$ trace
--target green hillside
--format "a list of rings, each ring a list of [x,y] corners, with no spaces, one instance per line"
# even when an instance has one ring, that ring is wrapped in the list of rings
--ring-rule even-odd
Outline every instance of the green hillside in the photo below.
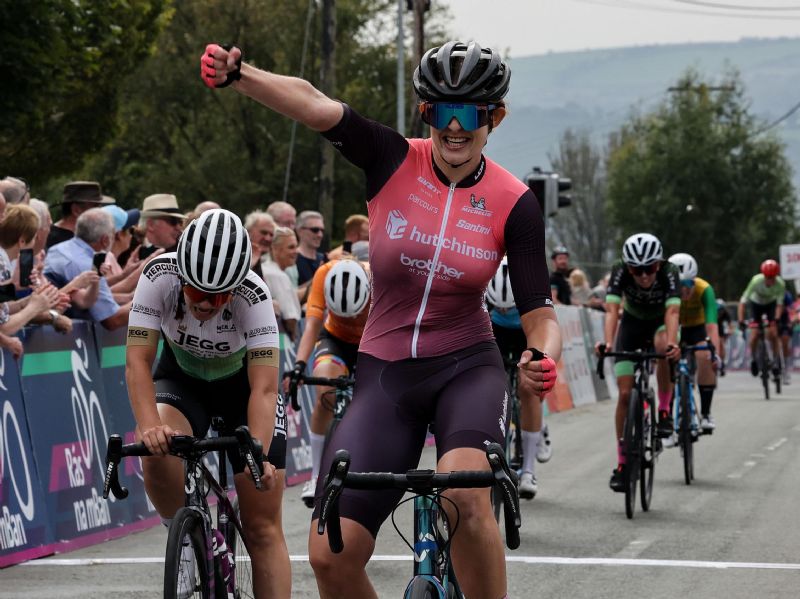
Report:
[[[726,69],[732,66],[740,71],[755,114],[766,123],[779,118],[800,100],[800,38],[772,40],[747,39],[736,43],[714,43],[640,47],[563,53],[517,58],[512,61],[512,90],[509,96],[510,116],[492,136],[486,152],[520,177],[534,165],[548,166],[547,153],[555,148],[561,132],[570,127],[589,129],[598,143],[603,143],[607,134],[619,126],[634,107],[647,110],[666,98],[667,90],[688,67],[693,67],[712,82],[720,80]],[[795,169],[795,179],[800,183],[800,112],[773,130],[787,143],[787,153]]]

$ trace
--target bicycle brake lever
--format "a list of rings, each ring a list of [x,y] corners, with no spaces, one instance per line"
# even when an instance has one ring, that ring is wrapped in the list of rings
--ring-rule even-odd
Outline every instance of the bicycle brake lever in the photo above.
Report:
[[[239,444],[239,454],[244,460],[249,470],[257,490],[262,488],[261,476],[263,475],[263,448],[260,442],[252,438],[250,434],[247,426],[242,425],[235,429],[234,434]]]
[[[521,519],[517,487],[505,457],[504,451],[498,443],[490,443],[486,449],[487,458],[495,477],[495,483],[502,490],[503,498],[504,523],[506,535],[506,543],[509,549],[517,549],[520,544],[519,529],[521,525]]]
[[[344,488],[344,482],[350,466],[350,454],[345,450],[339,450],[336,454],[328,475],[325,480],[324,490],[319,515],[317,530],[319,535],[324,534],[327,525],[329,547],[333,553],[341,553],[344,546],[341,534],[341,528],[338,499]]]
[[[128,494],[128,490],[120,485],[118,475],[118,466],[121,460],[122,440],[119,435],[113,435],[109,438],[106,456],[106,472],[104,480],[103,493],[103,498],[108,499],[110,491],[118,499],[122,499],[126,498]]]

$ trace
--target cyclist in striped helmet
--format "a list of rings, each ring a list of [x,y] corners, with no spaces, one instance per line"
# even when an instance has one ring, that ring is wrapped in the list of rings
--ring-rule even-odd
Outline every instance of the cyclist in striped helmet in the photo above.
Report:
[[[671,360],[680,357],[678,346],[679,312],[681,302],[679,268],[664,259],[661,242],[651,233],[638,233],[629,237],[623,244],[622,257],[612,268],[605,302],[606,316],[604,327],[605,344],[597,344],[598,354],[601,345],[619,351],[634,351],[651,347],[660,353],[666,353]],[[617,360],[614,367],[619,393],[615,416],[615,429],[618,451],[618,464],[611,474],[610,487],[617,492],[624,492],[623,480],[625,461],[622,445],[623,426],[634,381],[634,364],[628,360]],[[669,414],[672,389],[668,364],[660,359],[657,367],[659,422],[659,436],[669,437],[672,432],[672,421]]]
[[[278,389],[279,342],[277,325],[269,290],[263,280],[250,270],[251,243],[239,217],[224,209],[206,211],[190,223],[179,239],[176,252],[165,253],[147,263],[138,282],[129,319],[126,358],[126,382],[136,424],[137,439],[143,441],[154,457],[142,459],[146,491],[166,525],[184,502],[183,465],[179,458],[168,456],[170,438],[177,433],[204,437],[213,416],[222,416],[226,429],[219,434],[231,434],[236,427],[247,423],[253,436],[265,447],[264,492],[257,491],[238,452],[229,452],[244,525],[243,535],[252,558],[254,588],[257,596],[270,588],[276,597],[289,597],[291,586],[290,564],[281,524],[280,509],[285,478],[286,414]],[[160,336],[165,342],[154,373],[153,370]]]

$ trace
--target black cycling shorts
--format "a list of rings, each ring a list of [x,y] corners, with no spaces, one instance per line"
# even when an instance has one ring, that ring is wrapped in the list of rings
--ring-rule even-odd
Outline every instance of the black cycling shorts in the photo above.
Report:
[[[165,342],[160,360],[153,377],[156,391],[156,402],[171,405],[180,411],[188,420],[192,428],[191,434],[203,438],[209,429],[212,417],[221,416],[225,424],[224,430],[218,433],[222,436],[230,435],[239,425],[247,425],[247,410],[250,393],[249,379],[245,368],[230,377],[214,381],[205,381],[185,374],[174,362],[167,344]],[[286,413],[283,399],[279,393],[273,436],[266,458],[276,469],[285,469],[287,436],[286,427]],[[246,465],[236,451],[227,451],[228,458],[235,472],[244,472]]]
[[[354,373],[358,354],[358,344],[348,343],[333,335],[324,328],[320,332],[314,351],[314,365],[324,356],[329,356],[346,368],[349,374]]]
[[[768,304],[758,304],[753,302],[749,302],[750,308],[751,319],[756,322],[760,321],[762,319],[762,315],[766,315],[769,323],[775,322],[775,315],[777,303],[774,301]]]
[[[640,350],[646,350],[653,347],[654,337],[659,328],[665,324],[663,318],[648,319],[646,320],[637,318],[624,311],[618,328],[615,351],[622,352],[628,352]],[[616,358],[615,362],[625,361],[624,359]]]
[[[527,339],[524,332],[521,328],[511,328],[505,327],[492,323],[492,329],[499,349],[502,356],[517,360],[519,359],[523,351],[527,350]]]
[[[680,332],[680,339],[682,343],[689,345],[697,345],[703,343],[708,336],[705,324],[681,327]]]
[[[343,448],[350,452],[352,472],[385,472],[404,473],[418,465],[429,424],[436,439],[437,459],[455,448],[475,448],[483,450],[486,442],[504,443],[507,425],[508,396],[506,390],[506,373],[496,344],[492,340],[441,356],[388,362],[359,352],[353,400],[330,441],[323,456],[313,518],[318,518],[324,478],[329,471],[335,452]],[[357,491],[345,489],[340,499],[340,516],[359,522],[376,538],[379,529],[403,495],[403,491]]]

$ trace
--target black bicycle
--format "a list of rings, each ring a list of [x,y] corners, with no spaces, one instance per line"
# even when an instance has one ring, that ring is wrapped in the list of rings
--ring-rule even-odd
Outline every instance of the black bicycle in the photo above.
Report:
[[[666,358],[665,354],[641,351],[609,352],[601,345],[597,368],[597,373],[601,380],[605,378],[603,367],[605,357],[620,358],[634,362],[634,384],[629,401],[623,429],[623,445],[625,457],[623,476],[625,491],[625,506],[627,519],[632,519],[634,515],[637,483],[641,486],[640,500],[643,511],[649,511],[651,505],[656,459],[663,450],[663,445],[657,433],[655,395],[649,384],[652,360]]]
[[[401,489],[415,495],[401,502],[392,512],[392,522],[398,533],[414,554],[414,573],[404,593],[404,599],[463,599],[450,558],[449,547],[458,527],[458,514],[452,526],[443,507],[443,501],[450,501],[442,493],[449,488],[474,488],[499,487],[503,498],[506,545],[512,550],[518,548],[521,522],[515,479],[506,461],[503,448],[497,443],[487,444],[486,454],[492,471],[466,471],[438,473],[432,470],[409,470],[406,474],[384,473],[363,473],[349,472],[351,455],[345,450],[339,450],[326,478],[317,530],[321,536],[327,529],[329,545],[333,553],[340,553],[344,547],[339,516],[339,499],[344,488],[367,490]],[[413,547],[399,530],[394,517],[395,509],[409,501],[414,501],[414,542]]]
[[[771,357],[767,341],[766,330],[769,325],[766,315],[762,315],[761,319],[751,322],[750,327],[754,333],[758,335],[754,359],[758,365],[759,373],[764,391],[764,396],[766,400],[770,400],[770,376],[772,375],[776,390],[776,394],[780,394],[782,380],[781,376],[780,359]]]
[[[251,437],[246,426],[240,426],[231,436],[202,439],[183,435],[172,436],[169,454],[182,458],[184,462],[186,505],[175,514],[169,529],[166,551],[164,577],[164,599],[185,599],[190,596],[205,599],[243,599],[253,597],[252,578],[252,567],[239,517],[238,500],[230,501],[227,493],[228,487],[225,451],[236,450],[247,465],[256,487],[261,489],[263,451],[260,443]],[[110,492],[120,500],[128,496],[128,490],[119,484],[118,467],[123,457],[151,455],[143,443],[123,445],[120,435],[111,435],[108,444],[103,497],[108,498]],[[217,452],[219,460],[219,482],[202,461],[208,452]],[[217,500],[217,522],[213,522],[207,498],[208,492],[213,492]],[[224,431],[221,419],[215,418],[212,428]],[[190,550],[194,558],[186,554]]]
[[[332,436],[345,414],[352,399],[352,392],[355,381],[354,377],[342,376],[332,378],[307,376],[301,373],[298,377],[292,377],[289,372],[285,376],[290,379],[289,388],[289,396],[293,410],[300,411],[300,404],[297,398],[299,382],[309,385],[333,387],[335,391],[335,398],[332,406],[329,400],[325,401],[327,393],[320,398],[325,408],[333,412],[333,418],[327,429],[323,447],[323,455]],[[312,508],[314,501],[313,497],[302,499],[307,507]]]

